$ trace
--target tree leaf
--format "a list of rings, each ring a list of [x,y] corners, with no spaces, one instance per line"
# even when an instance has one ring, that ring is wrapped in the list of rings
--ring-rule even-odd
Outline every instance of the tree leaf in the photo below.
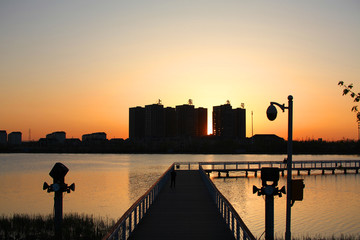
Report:
[[[343,95],[346,95],[349,91],[349,89],[344,89],[343,91]]]
[[[353,84],[352,83],[347,87],[350,89],[354,88],[353,87]]]
[[[341,86],[345,84],[344,83],[343,81],[339,81],[338,84],[339,85]]]
[[[352,99],[353,98],[355,97],[355,93],[352,92],[351,95]]]
[[[357,106],[353,106],[351,110],[351,111],[356,112],[358,112]]]

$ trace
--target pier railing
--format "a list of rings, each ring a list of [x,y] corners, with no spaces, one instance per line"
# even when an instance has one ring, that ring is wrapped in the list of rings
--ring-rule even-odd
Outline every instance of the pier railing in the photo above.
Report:
[[[242,162],[199,162],[198,164],[202,166],[204,170],[208,173],[213,172],[218,172],[220,177],[220,172],[226,172],[228,177],[228,172],[245,172],[246,176],[248,176],[248,172],[254,172],[256,177],[258,171],[259,173],[262,167],[277,167],[280,171],[283,176],[285,171],[287,170],[287,166],[286,161],[246,161]],[[323,161],[325,160],[317,161],[297,161],[292,161],[292,169],[298,172],[299,176],[301,171],[306,171],[309,176],[311,171],[322,171],[322,174],[325,174],[325,171],[331,171],[333,175],[336,172],[347,174],[346,173],[351,170],[358,173],[360,168],[360,160],[333,160]],[[180,163],[183,165],[185,163]]]
[[[135,228],[140,221],[142,219],[149,208],[153,203],[170,176],[170,172],[175,167],[173,163],[164,174],[150,187],[148,191],[135,202],[123,215],[118,221],[111,229],[105,237],[103,237],[103,240],[120,240],[118,239],[124,240],[128,239],[131,233]]]
[[[201,176],[207,187],[221,215],[225,221],[227,225],[234,235],[235,239],[240,240],[240,239],[245,240],[254,240],[256,239],[247,227],[241,218],[231,204],[222,194],[216,187],[215,185],[209,178],[204,170],[200,164],[199,169]]]

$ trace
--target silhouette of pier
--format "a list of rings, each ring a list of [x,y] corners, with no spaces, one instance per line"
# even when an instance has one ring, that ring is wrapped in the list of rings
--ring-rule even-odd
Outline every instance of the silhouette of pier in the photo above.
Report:
[[[227,177],[232,172],[244,172],[246,177],[250,171],[256,176],[262,167],[278,167],[283,176],[286,169],[286,161],[249,161],[247,162],[183,162],[175,163],[150,187],[148,191],[133,204],[124,214],[103,239],[193,239],[230,239],[255,240],[253,235],[232,206],[211,181],[208,175],[213,172],[217,172],[219,176],[225,172]],[[360,160],[342,160],[340,161],[293,161],[293,170],[298,171],[299,175],[303,170],[310,174],[316,172],[324,174],[330,170],[332,174],[339,173],[347,174],[350,170],[358,173],[360,166]],[[170,188],[170,176],[173,169],[177,169],[176,187]]]
[[[174,167],[174,163],[155,184],[128,210],[103,239],[193,239],[244,239],[256,240],[235,210],[222,194],[218,190],[207,176],[200,165],[198,170],[177,170],[176,185],[175,189],[170,187],[170,173]]]

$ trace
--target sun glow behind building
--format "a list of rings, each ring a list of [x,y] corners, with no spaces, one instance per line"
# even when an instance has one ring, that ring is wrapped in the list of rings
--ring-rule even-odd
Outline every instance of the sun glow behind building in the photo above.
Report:
[[[2,110],[2,129],[27,133],[31,127],[32,139],[36,140],[57,129],[63,129],[72,137],[80,138],[84,132],[107,132],[111,137],[128,138],[128,108],[147,102],[154,102],[154,96],[160,96],[168,106],[174,106],[190,96],[195,96],[196,105],[209,109],[231,98],[235,109],[244,101],[247,109],[254,112],[254,133],[268,133],[287,138],[286,114],[279,114],[278,121],[270,123],[266,118],[265,112],[270,101],[285,102],[288,95],[294,95],[294,139],[315,139],[322,138],[326,140],[354,139],[358,138],[356,118],[350,110],[353,105],[351,100],[342,96],[337,84],[340,79],[354,84],[355,91],[359,91],[360,33],[359,3],[355,1],[303,1],[299,2],[205,1],[190,2],[184,1],[122,1],[108,3],[81,0],[74,2],[53,1],[47,2],[33,1],[29,2],[3,1],[0,8],[0,52],[0,79]],[[208,115],[208,133],[212,133],[212,117]],[[246,131],[249,138],[251,130],[249,123]],[[249,115],[245,121],[250,122]]]

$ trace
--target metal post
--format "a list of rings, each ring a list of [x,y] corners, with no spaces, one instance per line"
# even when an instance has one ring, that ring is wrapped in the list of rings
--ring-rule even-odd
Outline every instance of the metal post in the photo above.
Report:
[[[268,240],[274,240],[274,196],[272,195],[266,195],[265,198],[265,239]]]
[[[287,164],[287,194],[286,215],[286,225],[285,240],[291,240],[291,190],[292,168],[292,147],[293,139],[292,141],[293,125],[293,98],[290,94],[288,97],[288,146],[287,153],[288,151]]]
[[[55,233],[55,237],[57,240],[61,240],[62,238],[62,227],[63,209],[63,192],[59,191],[56,191],[54,195],[54,221]]]
[[[49,174],[53,179],[53,184],[48,185],[45,181],[43,185],[43,190],[47,190],[47,193],[54,192],[54,221],[55,239],[60,240],[62,239],[62,229],[63,207],[63,193],[65,192],[69,193],[75,190],[75,185],[74,183],[69,186],[64,182],[65,176],[69,170],[66,166],[58,162],[53,167]]]

